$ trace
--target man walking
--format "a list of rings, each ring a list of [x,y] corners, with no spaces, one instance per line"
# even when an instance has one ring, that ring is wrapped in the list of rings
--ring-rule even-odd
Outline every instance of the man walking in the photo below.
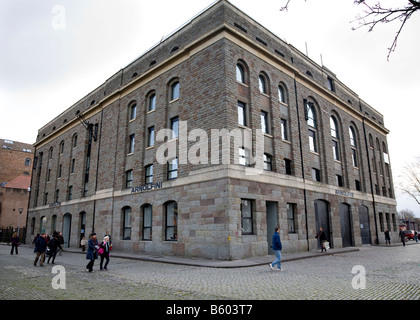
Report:
[[[276,258],[273,262],[269,264],[269,267],[273,270],[275,270],[273,266],[277,264],[277,271],[282,271],[281,266],[281,255],[282,245],[280,239],[279,232],[279,228],[277,227],[275,227],[275,231],[272,240],[272,247],[275,252]]]
[[[42,233],[40,237],[39,236],[35,244],[35,248],[34,252],[36,253],[36,257],[34,262],[34,266],[36,266],[39,258],[41,257],[40,262],[40,266],[43,266],[43,264],[45,260],[45,253],[47,246],[46,239],[45,241],[46,234],[44,233]]]

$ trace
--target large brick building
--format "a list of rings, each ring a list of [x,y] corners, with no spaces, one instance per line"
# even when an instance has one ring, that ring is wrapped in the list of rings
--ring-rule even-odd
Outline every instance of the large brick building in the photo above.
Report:
[[[63,230],[66,245],[77,247],[81,236],[94,230],[100,235],[110,231],[115,250],[222,259],[236,259],[267,254],[270,250],[272,232],[276,225],[280,226],[284,251],[316,250],[319,246],[315,236],[319,227],[324,227],[332,247],[358,246],[382,241],[380,221],[385,221],[393,235],[397,232],[396,209],[387,143],[387,131],[382,115],[341,82],[330,70],[317,64],[293,47],[280,39],[227,1],[221,0],[212,5],[39,130],[28,221],[32,229],[28,238],[41,231]]]

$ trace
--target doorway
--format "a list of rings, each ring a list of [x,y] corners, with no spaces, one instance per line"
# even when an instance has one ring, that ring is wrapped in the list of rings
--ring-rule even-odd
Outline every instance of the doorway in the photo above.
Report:
[[[70,245],[71,224],[72,217],[70,213],[66,213],[63,218],[63,233],[64,243],[64,247],[68,248]]]
[[[314,204],[315,208],[316,229],[316,233],[318,233],[319,229],[322,228],[330,245],[330,248],[333,248],[333,245],[331,241],[330,232],[329,206],[329,203],[323,200],[315,200]],[[318,242],[318,249],[322,248],[321,247],[319,239]]]
[[[359,206],[359,216],[360,230],[361,234],[362,244],[371,244],[370,230],[369,217],[368,208],[365,206]]]
[[[272,248],[272,238],[274,234],[274,228],[279,225],[278,224],[277,202],[266,201],[266,214],[267,230],[268,255],[274,254],[274,252]]]
[[[340,217],[341,236],[342,238],[342,247],[352,247],[353,245],[353,237],[351,220],[351,216],[350,205],[349,205],[345,203],[340,203],[339,207]]]

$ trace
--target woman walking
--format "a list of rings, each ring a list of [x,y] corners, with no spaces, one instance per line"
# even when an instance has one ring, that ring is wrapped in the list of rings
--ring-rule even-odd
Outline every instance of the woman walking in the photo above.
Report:
[[[92,233],[88,241],[88,248],[86,256],[86,259],[90,260],[86,267],[86,268],[89,272],[93,272],[93,268],[95,260],[98,258],[97,255],[97,249],[99,248],[98,243],[96,237],[96,233]]]
[[[99,247],[103,249],[103,253],[101,254],[100,263],[100,270],[108,270],[107,267],[107,266],[109,262],[109,256],[112,245],[109,240],[109,236],[105,236]],[[106,261],[104,267],[103,266],[104,259],[106,259]]]
[[[17,233],[15,233],[12,235],[11,242],[12,247],[11,250],[11,255],[13,255],[13,254],[14,249],[17,255],[18,253],[19,237],[18,238]]]

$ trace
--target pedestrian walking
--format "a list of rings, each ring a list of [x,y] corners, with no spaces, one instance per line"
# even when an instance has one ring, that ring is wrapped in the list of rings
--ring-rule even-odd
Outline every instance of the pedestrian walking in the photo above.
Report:
[[[45,241],[46,235],[45,233],[42,233],[40,237],[38,237],[37,242],[36,240],[34,252],[36,253],[36,257],[34,261],[34,266],[36,266],[39,259],[40,262],[40,266],[43,266],[43,264],[45,260],[45,253],[47,246],[46,239]]]
[[[89,238],[88,243],[88,247],[86,257],[86,259],[90,260],[86,267],[86,268],[89,272],[93,272],[93,268],[95,260],[98,258],[97,249],[99,248],[97,239],[96,238],[96,233],[92,233]]]
[[[11,238],[11,244],[12,246],[11,250],[11,254],[12,256],[14,251],[15,251],[17,255],[18,254],[19,238],[17,235],[17,233],[14,233]]]
[[[99,247],[103,249],[103,251],[101,255],[100,256],[100,270],[108,270],[107,268],[109,261],[109,257],[112,246],[112,244],[110,244],[109,236],[105,236]],[[104,266],[103,268],[103,263],[106,258],[106,261]]]
[[[401,242],[403,243],[403,247],[405,247],[405,230],[401,229],[399,233],[400,239],[401,237]]]
[[[390,237],[389,231],[387,228],[384,233],[385,235],[385,237],[386,245],[390,245],[391,244],[390,242],[391,238]]]
[[[325,253],[327,250],[325,246],[326,241],[327,243],[327,238],[324,232],[322,226],[321,228],[320,226],[319,231],[315,238],[318,238],[320,240],[321,252],[322,253],[325,249]]]
[[[275,252],[276,258],[273,262],[269,264],[269,268],[270,266],[271,270],[275,270],[273,266],[277,265],[277,271],[282,271],[281,264],[281,255],[282,245],[280,240],[279,229],[278,227],[275,227],[275,231],[273,235],[272,242],[272,247]]]
[[[86,248],[86,244],[89,242],[84,238],[86,237],[82,237],[80,244],[82,249],[82,252],[85,252]]]
[[[57,249],[59,245],[58,234],[53,234],[53,238],[51,238],[47,245],[50,250],[49,251],[49,256],[47,261],[48,265],[52,257],[52,264],[55,264],[55,260],[57,252]]]
[[[58,250],[60,257],[63,251],[64,253],[63,247],[62,249],[62,245],[64,245],[64,238],[62,232],[59,232],[58,237]]]
[[[418,233],[416,230],[414,234],[414,238],[416,242],[417,244],[418,242]]]

